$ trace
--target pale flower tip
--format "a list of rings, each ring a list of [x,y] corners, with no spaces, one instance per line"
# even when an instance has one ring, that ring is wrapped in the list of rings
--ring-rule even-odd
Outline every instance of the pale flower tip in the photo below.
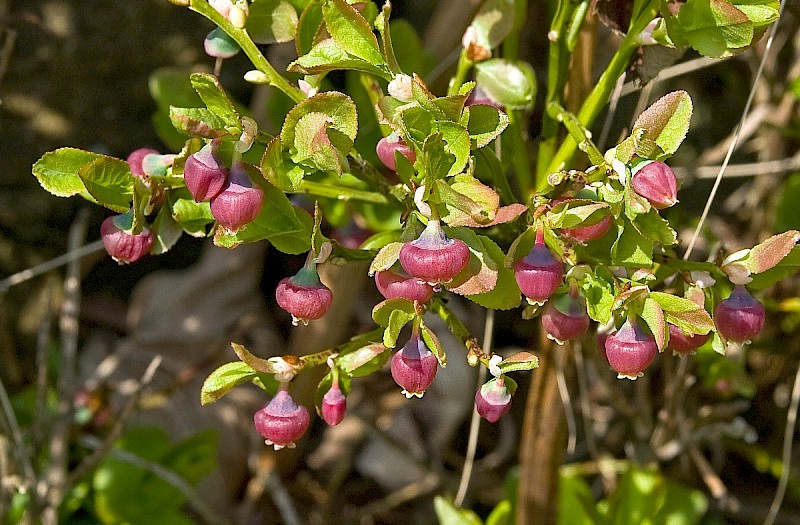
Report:
[[[299,324],[300,320],[296,317],[293,314],[292,316],[292,325],[295,326],[299,326]]]

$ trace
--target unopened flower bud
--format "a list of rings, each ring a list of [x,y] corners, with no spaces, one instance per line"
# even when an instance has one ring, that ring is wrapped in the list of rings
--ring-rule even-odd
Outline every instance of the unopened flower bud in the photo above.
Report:
[[[673,206],[677,201],[677,182],[674,173],[670,167],[664,163],[659,161],[653,161],[647,163],[634,173],[631,182],[632,186],[635,192],[649,201],[652,206],[659,210]]]
[[[493,378],[479,388],[476,393],[475,398],[475,404],[478,414],[489,422],[494,423],[509,411],[511,407],[512,398],[511,394],[505,384],[504,378]]]

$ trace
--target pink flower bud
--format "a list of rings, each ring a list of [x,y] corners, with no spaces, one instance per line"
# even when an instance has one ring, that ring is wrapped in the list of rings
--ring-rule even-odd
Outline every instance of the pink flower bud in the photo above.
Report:
[[[662,162],[657,161],[653,161],[646,164],[633,174],[631,183],[635,192],[649,201],[651,205],[657,209],[663,209],[673,206],[677,201],[677,182],[674,173],[669,166]]]
[[[555,258],[544,242],[541,232],[537,236],[536,244],[527,255],[515,263],[514,270],[515,278],[521,291],[525,295],[529,302],[543,304],[561,284],[564,276],[563,264]]]
[[[714,321],[721,336],[727,340],[739,343],[748,342],[758,335],[764,326],[765,318],[765,307],[749,293],[743,285],[737,285],[729,297],[718,304],[714,311]]]
[[[323,397],[321,405],[321,414],[323,419],[328,425],[333,426],[338,425],[344,418],[346,410],[346,398],[340,389],[337,381],[334,381],[328,391]]]
[[[304,434],[310,422],[310,417],[306,408],[296,404],[285,387],[282,387],[268,404],[255,413],[254,422],[256,429],[265,439],[266,445],[273,445],[276,451],[285,447],[294,448],[294,442]]]
[[[605,343],[606,356],[611,367],[618,372],[618,378],[635,379],[643,375],[643,371],[651,364],[658,352],[657,345],[653,337],[645,333],[641,327],[634,321],[628,319],[618,331],[608,336]]]
[[[587,226],[580,226],[572,228],[561,228],[561,234],[579,243],[583,243],[599,239],[607,233],[613,224],[612,218],[609,215],[595,224]],[[554,200],[554,204],[574,199],[570,197],[562,197]]]
[[[295,276],[282,279],[276,289],[276,299],[279,306],[292,315],[294,325],[301,321],[306,325],[309,321],[321,318],[329,309],[333,298],[331,290],[321,283],[315,268],[303,267]]]
[[[590,322],[584,297],[576,292],[574,296],[570,294],[566,294],[553,301],[548,301],[541,316],[542,327],[547,331],[549,338],[561,344],[566,341],[580,338],[587,332]]]
[[[414,333],[406,344],[391,357],[391,374],[396,383],[403,388],[403,393],[408,399],[413,396],[422,397],[426,389],[432,384],[438,369],[438,360],[428,348],[418,334]]]
[[[129,164],[131,172],[134,177],[145,177],[146,175],[143,165],[143,161],[145,157],[152,154],[155,155],[159,155],[159,151],[149,148],[139,148],[130,153],[127,159],[127,163]]]
[[[144,228],[139,234],[133,235],[117,227],[114,221],[114,217],[107,217],[101,225],[101,238],[107,252],[113,259],[121,264],[134,262],[151,251],[154,242],[155,236],[151,230]]]
[[[678,355],[685,356],[693,352],[707,341],[710,337],[711,333],[703,335],[697,334],[686,334],[677,326],[672,324],[668,324],[669,334],[669,341],[667,347],[671,349]]]
[[[394,299],[398,298],[425,303],[433,296],[435,290],[427,283],[416,278],[400,274],[390,270],[375,273],[375,279],[377,287],[381,294],[387,299]]]
[[[227,182],[228,176],[228,171],[219,159],[216,152],[216,147],[212,142],[187,158],[184,168],[184,180],[187,187],[196,202],[208,201],[219,194]]]
[[[408,159],[411,164],[415,164],[416,156],[415,150],[408,145],[394,132],[388,136],[380,139],[376,147],[376,153],[383,164],[392,171],[396,171],[395,151],[399,151],[402,155]]]
[[[251,222],[260,214],[264,201],[264,192],[258,187],[253,185],[242,164],[238,163],[232,167],[228,181],[220,193],[211,199],[210,209],[212,214],[221,227],[234,233]]]
[[[492,378],[477,390],[475,397],[475,404],[478,414],[489,422],[493,423],[508,412],[511,407],[512,397],[502,378]]]
[[[458,239],[450,239],[442,229],[438,220],[429,220],[425,229],[416,240],[405,244],[401,249],[399,256],[400,262],[404,270],[410,275],[430,284],[448,283],[466,267],[471,256],[471,252],[466,244]]]
[[[204,49],[207,55],[212,57],[225,59],[233,57],[240,52],[240,48],[237,42],[224,31],[218,27],[208,33],[204,40]]]

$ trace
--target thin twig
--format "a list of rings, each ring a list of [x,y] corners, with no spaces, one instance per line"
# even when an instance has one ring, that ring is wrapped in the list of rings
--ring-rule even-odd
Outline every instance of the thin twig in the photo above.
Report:
[[[74,249],[70,249],[67,253],[45,262],[12,275],[0,281],[0,293],[6,292],[12,287],[28,280],[32,278],[55,269],[103,249],[103,244],[102,239],[94,242]]]
[[[572,410],[571,399],[565,376],[565,359],[564,352],[556,351],[555,361],[556,365],[556,373],[557,383],[561,400],[564,408],[568,432],[568,436],[567,452],[574,455],[577,441],[577,429],[574,411]]]
[[[28,452],[23,440],[23,436],[4,385],[2,379],[0,379],[0,405],[6,422],[10,430],[11,435],[18,458],[20,467],[25,476],[26,483],[34,484],[36,478]]]
[[[42,519],[45,525],[56,525],[58,518],[58,509],[66,492],[64,488],[67,471],[69,433],[75,389],[75,381],[78,338],[78,316],[80,308],[80,258],[72,258],[67,267],[67,273],[64,285],[64,300],[59,321],[61,352],[60,372],[57,384],[57,408],[52,427],[49,463],[38,488],[39,495],[45,506]],[[89,217],[88,210],[82,209],[69,230],[68,247],[70,253],[79,249],[84,241]]]
[[[790,405],[787,414],[782,456],[782,469],[777,490],[766,519],[763,525],[772,525],[774,522],[783,500],[790,476],[793,441],[798,412],[800,405],[800,365],[798,367],[792,391],[792,395]]]
[[[270,469],[266,482],[266,487],[269,491],[273,501],[278,509],[285,525],[300,525],[301,522],[294,503],[288,491],[282,482],[280,475],[274,469]]]
[[[113,427],[101,444],[89,455],[83,458],[79,464],[70,472],[66,482],[66,488],[72,487],[86,475],[97,467],[112,448],[121,435],[127,422],[132,415],[145,389],[152,380],[163,359],[161,355],[157,355],[151,361],[134,391],[127,400]]]
[[[757,86],[761,76],[775,37],[781,18],[779,18],[772,26],[769,37],[765,46],[764,52],[755,76],[747,101],[725,158],[721,166],[699,221],[684,255],[684,260],[688,260],[691,254],[709,213],[724,174],[731,157],[738,143],[743,121],[746,119],[755,96]],[[780,7],[780,17],[783,13],[786,1],[782,0]]]
[[[692,447],[689,449],[690,457],[698,469],[704,482],[715,499],[719,501],[722,506],[727,506],[728,490],[724,483],[716,473],[713,468],[697,447]]]
[[[752,177],[766,175],[780,175],[789,172],[800,170],[800,154],[794,156],[782,159],[750,163],[733,164],[728,166],[726,173],[726,178],[740,177]],[[693,169],[689,169],[678,167],[672,169],[679,177],[686,177],[691,172],[696,179],[707,179],[716,177],[721,166],[702,166]]]
[[[473,407],[466,455],[456,496],[453,503],[456,507],[460,507],[464,501],[472,474],[477,446],[480,423],[480,416],[475,408]],[[495,318],[493,308],[486,311],[485,325],[483,337],[483,347],[486,352],[491,352],[493,339],[494,323]],[[486,373],[486,368],[479,365],[477,381],[477,388],[480,388],[485,379]]]
[[[202,519],[206,523],[210,525],[229,525],[231,522],[215,513],[206,503],[203,499],[185,479],[172,470],[128,451],[118,448],[113,448],[103,454],[147,471],[176,488],[182,493],[191,507]],[[85,435],[80,438],[80,443],[89,448],[99,451],[104,447],[104,443],[95,436]]]
[[[606,144],[611,127],[618,105],[618,103],[622,95],[622,90],[627,73],[623,73],[618,80],[609,103],[609,108],[607,112],[601,133],[597,142],[597,145],[602,151]]]
[[[719,64],[728,59],[714,59],[706,57],[699,58],[680,63],[662,70],[658,73],[657,77],[658,81],[664,81],[711,66]],[[620,96],[623,97],[627,95],[643,89],[643,87],[638,81],[632,81],[624,84],[621,90]]]
[[[428,494],[437,488],[440,483],[440,477],[434,473],[430,472],[418,481],[405,486],[389,494],[380,500],[374,501],[364,507],[361,514],[366,518],[382,514],[400,505],[424,495]]]
[[[34,451],[39,451],[47,439],[47,406],[48,384],[48,368],[47,363],[49,346],[51,338],[52,312],[52,303],[53,291],[50,285],[46,290],[46,298],[43,316],[37,335],[36,352],[36,409],[32,426],[33,446]]]
[[[594,422],[591,416],[591,406],[588,391],[588,382],[582,350],[582,343],[578,340],[573,342],[573,351],[571,352],[575,359],[578,388],[579,390],[579,400],[584,428],[584,433],[587,444],[587,448],[591,457],[594,459],[599,459],[599,454],[596,443],[594,433]]]

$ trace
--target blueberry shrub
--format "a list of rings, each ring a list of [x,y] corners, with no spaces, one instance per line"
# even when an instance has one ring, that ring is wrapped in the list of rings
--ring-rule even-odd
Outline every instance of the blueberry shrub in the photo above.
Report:
[[[199,394],[202,404],[212,403],[239,385],[253,382],[264,390],[264,405],[254,416],[254,429],[275,449],[294,446],[310,426],[310,411],[291,397],[293,379],[316,366],[326,372],[317,389],[316,412],[330,426],[343,421],[351,383],[386,367],[405,396],[421,397],[454,357],[487,370],[490,377],[475,393],[476,413],[493,424],[510,410],[522,371],[540,374],[540,344],[505,357],[485,350],[450,306],[463,299],[487,310],[515,310],[568,354],[572,341],[597,341],[610,378],[628,381],[643,377],[656,360],[686,359],[704,344],[723,354],[757,339],[767,317],[757,294],[792,273],[800,260],[800,232],[792,229],[767,238],[754,247],[728,254],[723,248],[707,260],[696,260],[665,214],[679,201],[681,184],[669,164],[690,128],[694,104],[686,91],[669,92],[644,110],[613,146],[602,151],[589,131],[610,100],[618,80],[643,47],[685,48],[714,59],[749,49],[779,17],[778,0],[630,1],[622,37],[608,66],[575,111],[565,109],[569,59],[582,26],[592,14],[589,1],[553,0],[546,90],[539,94],[532,66],[516,58],[526,1],[485,0],[464,35],[458,60],[445,91],[433,92],[421,72],[403,67],[399,59],[391,4],[335,0],[171,0],[215,24],[202,46],[220,69],[224,60],[242,52],[252,64],[244,80],[273,87],[287,103],[279,129],[269,134],[239,101],[232,99],[216,74],[192,73],[188,80],[199,98],[196,106],[169,106],[172,146],[166,152],[138,148],[126,160],[67,147],[45,153],[32,169],[42,188],[59,197],[79,196],[111,211],[100,230],[107,253],[122,265],[170,251],[183,234],[209,238],[223,250],[263,240],[285,254],[306,254],[304,267],[279,281],[274,298],[296,325],[320,320],[337,301],[317,269],[367,262],[383,300],[371,310],[375,328],[340,345],[308,355],[260,358],[235,341],[232,345],[239,359],[213,371]],[[297,58],[281,73],[265,58],[264,45],[293,41]],[[447,356],[425,314],[436,316],[463,344],[463,356]],[[329,231],[351,215],[369,235],[355,245],[336,240]],[[341,87],[340,70],[358,83],[357,94]],[[539,121],[530,126],[533,107]],[[440,517],[449,510],[437,502]]]

